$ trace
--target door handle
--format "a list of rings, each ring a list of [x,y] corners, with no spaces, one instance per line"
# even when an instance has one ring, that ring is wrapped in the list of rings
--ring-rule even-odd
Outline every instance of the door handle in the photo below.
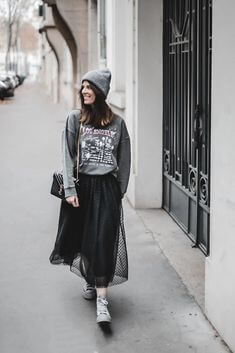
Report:
[[[200,148],[199,147],[200,139],[202,135],[202,127],[201,114],[200,105],[198,104],[197,103],[194,116],[193,129],[193,138],[192,140],[196,149]]]

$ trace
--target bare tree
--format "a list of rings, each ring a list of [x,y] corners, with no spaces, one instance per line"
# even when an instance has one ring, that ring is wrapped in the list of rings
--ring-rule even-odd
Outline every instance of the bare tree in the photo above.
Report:
[[[12,69],[12,63],[13,55],[17,55],[18,48],[18,44],[19,32],[20,26],[25,16],[29,10],[32,5],[36,2],[32,0],[0,0],[0,11],[2,15],[2,19],[5,25],[7,36],[6,45],[5,68],[7,70]]]

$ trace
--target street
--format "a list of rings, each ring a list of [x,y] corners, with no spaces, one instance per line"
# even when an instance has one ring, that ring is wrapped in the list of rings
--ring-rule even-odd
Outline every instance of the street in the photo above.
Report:
[[[0,102],[1,198],[0,277],[1,281],[0,302],[1,321],[0,332],[0,353],[151,353],[184,353],[188,352],[207,353],[223,353],[228,351],[168,261],[136,212],[125,199],[124,205],[129,263],[129,281],[124,284],[110,288],[109,295],[110,309],[113,321],[109,332],[104,332],[96,323],[95,302],[86,301],[81,297],[82,280],[68,270],[67,266],[52,266],[48,259],[53,248],[56,233],[59,208],[59,201],[50,195],[50,189],[53,171],[60,168],[60,150],[61,134],[66,117],[66,111],[58,104],[53,104],[47,95],[43,86],[27,82],[17,90],[16,96],[12,100]]]

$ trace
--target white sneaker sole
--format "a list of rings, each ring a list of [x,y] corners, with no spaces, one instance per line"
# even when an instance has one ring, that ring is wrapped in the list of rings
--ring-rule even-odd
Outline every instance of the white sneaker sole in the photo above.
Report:
[[[98,315],[96,322],[99,323],[110,323],[111,321],[111,317],[107,315],[103,314],[99,314],[101,315]]]

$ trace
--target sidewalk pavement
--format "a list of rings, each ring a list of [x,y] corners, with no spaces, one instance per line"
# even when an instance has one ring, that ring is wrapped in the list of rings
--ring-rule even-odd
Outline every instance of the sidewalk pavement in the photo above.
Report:
[[[48,258],[53,247],[56,234],[59,206],[59,202],[49,194],[52,172],[60,166],[60,137],[67,113],[58,105],[52,104],[43,87],[27,83],[19,88],[14,99],[0,104],[1,196],[0,278],[1,282],[0,301],[1,322],[0,337],[0,353],[7,353],[178,353],[194,352],[201,353],[223,353],[228,351],[201,311],[162,251],[143,221],[144,213],[141,217],[126,201],[124,202],[129,263],[129,281],[122,285],[110,288],[109,297],[113,321],[110,332],[103,332],[95,322],[95,303],[85,301],[81,296],[82,280],[68,270],[67,266],[53,266],[49,263]],[[160,223],[165,213],[159,210],[158,215]]]

